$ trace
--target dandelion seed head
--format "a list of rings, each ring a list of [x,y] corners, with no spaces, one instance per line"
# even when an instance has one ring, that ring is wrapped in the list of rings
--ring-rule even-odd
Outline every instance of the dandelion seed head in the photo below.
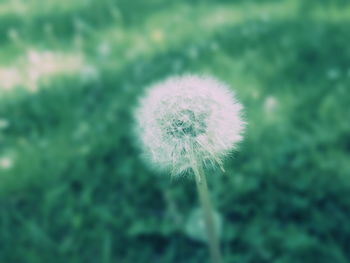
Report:
[[[242,134],[245,124],[241,116],[242,106],[236,100],[234,94],[227,86],[216,79],[204,76],[185,75],[177,77],[171,77],[148,88],[144,97],[140,99],[135,115],[137,123],[137,132],[143,149],[152,163],[161,168],[171,169],[173,174],[182,173],[191,168],[191,160],[196,159],[206,164],[220,165],[223,157],[229,153],[242,138]]]

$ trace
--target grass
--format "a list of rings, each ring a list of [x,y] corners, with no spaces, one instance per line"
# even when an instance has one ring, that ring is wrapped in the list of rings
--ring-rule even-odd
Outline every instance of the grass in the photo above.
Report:
[[[168,75],[189,72],[212,74],[229,83],[245,106],[249,127],[239,150],[226,160],[226,175],[216,174],[208,179],[215,203],[223,219],[223,251],[226,262],[327,263],[345,263],[350,261],[350,227],[349,134],[349,58],[349,5],[341,1],[310,1],[306,4],[299,1],[195,1],[190,4],[184,1],[139,1],[134,2],[92,1],[85,6],[82,0],[70,5],[67,1],[49,1],[47,5],[59,4],[58,10],[38,7],[37,1],[25,1],[31,11],[25,19],[1,8],[0,25],[1,36],[13,27],[21,36],[18,42],[2,37],[1,68],[20,67],[17,62],[26,57],[28,49],[57,51],[66,54],[82,54],[85,65],[74,74],[57,74],[37,83],[39,88],[34,94],[23,84],[6,93],[0,89],[0,263],[63,262],[206,262],[207,254],[206,246],[186,234],[185,227],[188,217],[197,206],[193,180],[183,178],[172,182],[167,174],[158,175],[148,169],[138,157],[139,151],[130,132],[133,124],[131,111],[145,86]],[[42,23],[52,24],[52,35],[40,33]],[[87,26],[74,27],[73,18],[78,16]],[[10,6],[10,1],[1,1],[0,6]],[[11,160],[11,167],[6,166],[4,160]],[[332,16],[326,15],[331,6]]]

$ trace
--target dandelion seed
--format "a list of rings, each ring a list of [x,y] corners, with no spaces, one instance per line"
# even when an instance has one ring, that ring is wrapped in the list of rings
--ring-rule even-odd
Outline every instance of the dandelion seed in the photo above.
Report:
[[[138,108],[135,112],[141,144],[152,162],[161,168],[171,169],[173,175],[179,174],[191,169],[195,176],[197,189],[203,213],[203,220],[207,233],[207,237],[212,263],[222,263],[219,237],[220,233],[215,226],[215,212],[210,202],[205,173],[203,167],[210,165],[219,165],[222,169],[222,158],[234,148],[237,142],[241,140],[241,134],[245,124],[242,120],[241,115],[242,106],[236,100],[232,91],[224,84],[214,78],[189,75],[178,77],[172,77],[155,84],[148,89],[145,96],[141,99]],[[202,225],[197,219],[197,225]]]
[[[162,168],[171,169],[173,175],[182,173],[191,168],[193,159],[200,159],[204,165],[221,166],[222,158],[229,153],[242,138],[241,134],[245,124],[241,117],[242,106],[236,100],[232,91],[224,84],[214,78],[188,75],[178,77],[172,77],[150,87],[147,91],[145,96],[140,100],[140,104],[136,112],[136,117],[138,124],[138,131],[144,151],[152,162]]]

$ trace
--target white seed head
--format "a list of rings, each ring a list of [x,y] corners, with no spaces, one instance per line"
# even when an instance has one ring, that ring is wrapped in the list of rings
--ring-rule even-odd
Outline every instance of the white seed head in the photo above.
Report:
[[[242,139],[242,132],[245,124],[241,117],[242,106],[236,100],[233,93],[226,85],[215,79],[210,77],[190,75],[171,77],[148,88],[144,97],[140,99],[135,115],[137,122],[137,131],[141,144],[149,160],[159,168],[171,169],[173,175],[182,173],[191,168],[193,160],[200,161],[207,165],[221,165],[222,158],[234,148],[237,142]]]

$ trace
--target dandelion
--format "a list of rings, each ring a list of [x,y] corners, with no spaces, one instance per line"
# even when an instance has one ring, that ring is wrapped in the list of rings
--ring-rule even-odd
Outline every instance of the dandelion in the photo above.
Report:
[[[205,166],[212,165],[218,165],[222,167],[222,160],[235,146],[242,138],[241,134],[244,126],[241,116],[242,106],[236,100],[232,91],[224,84],[213,78],[187,75],[180,77],[172,77],[149,88],[145,96],[140,100],[140,104],[136,114],[138,125],[138,131],[144,150],[151,162],[162,168],[171,169],[173,175],[180,174],[192,168],[193,162],[201,160]]]
[[[137,124],[137,131],[140,138],[140,142],[148,158],[152,163],[160,168],[170,170],[173,175],[182,174],[188,171],[192,170],[195,175],[197,188],[206,226],[212,262],[221,262],[221,256],[218,235],[215,230],[214,221],[214,211],[210,201],[204,169],[209,166],[218,166],[223,170],[222,160],[236,145],[242,138],[242,134],[245,124],[241,117],[242,106],[236,100],[234,94],[226,85],[214,78],[203,76],[186,75],[178,77],[171,77],[148,88],[144,97],[140,99],[139,105],[135,113]]]

